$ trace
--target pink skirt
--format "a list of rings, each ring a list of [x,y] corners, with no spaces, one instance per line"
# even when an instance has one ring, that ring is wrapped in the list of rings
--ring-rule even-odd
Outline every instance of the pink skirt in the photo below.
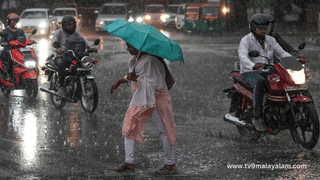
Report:
[[[156,107],[161,118],[165,126],[166,132],[168,136],[169,143],[173,146],[175,143],[176,136],[175,133],[175,128],[174,119],[172,111],[172,106],[170,97],[169,92],[166,87],[161,90],[156,92],[156,102],[155,107],[147,107],[149,106],[144,107],[130,106],[126,112],[125,117],[123,124],[122,131],[122,135],[130,139],[137,141],[144,142],[143,134],[147,120],[150,118],[154,109]],[[133,95],[139,85],[133,85],[132,89]]]

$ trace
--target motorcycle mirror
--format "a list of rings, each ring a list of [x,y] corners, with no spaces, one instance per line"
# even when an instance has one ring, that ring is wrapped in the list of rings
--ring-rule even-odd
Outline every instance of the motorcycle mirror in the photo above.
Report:
[[[38,29],[34,29],[31,34],[33,35],[36,34],[37,30]]]
[[[98,45],[100,43],[100,39],[96,39],[94,42],[94,45]]]
[[[253,50],[251,51],[247,54],[251,57],[256,57],[260,56],[260,54],[257,50]]]
[[[56,48],[60,48],[60,43],[56,41],[56,42],[53,43],[53,47]]]
[[[300,50],[304,49],[306,44],[306,42],[304,42],[300,44],[298,48]]]

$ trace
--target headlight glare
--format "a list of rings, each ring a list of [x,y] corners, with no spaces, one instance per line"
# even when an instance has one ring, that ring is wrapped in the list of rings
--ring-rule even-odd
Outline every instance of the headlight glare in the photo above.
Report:
[[[150,15],[146,15],[144,18],[144,19],[149,20],[151,20],[151,16]]]
[[[45,28],[47,25],[47,23],[43,21],[41,23],[40,21],[39,27],[41,28]]]
[[[36,62],[34,61],[27,61],[24,63],[27,68],[35,68],[36,66]]]
[[[160,18],[163,22],[166,22],[167,18],[171,17],[167,14],[162,14]]]
[[[128,20],[128,22],[133,22],[134,20],[134,19],[131,15]]]
[[[142,23],[143,22],[143,18],[141,17],[137,17],[136,20],[137,23]]]
[[[304,69],[298,70],[300,71],[288,69],[287,70],[293,80],[296,84],[304,84],[306,82],[306,78]]]

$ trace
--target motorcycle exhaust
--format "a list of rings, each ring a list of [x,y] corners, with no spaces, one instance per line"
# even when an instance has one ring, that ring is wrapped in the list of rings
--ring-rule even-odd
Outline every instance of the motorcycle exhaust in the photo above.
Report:
[[[238,118],[233,116],[229,114],[225,114],[224,118],[224,122],[225,121],[229,123],[237,125],[242,127],[246,126],[246,123],[244,121],[240,121]]]
[[[66,97],[62,96],[57,93],[42,86],[41,85],[40,90],[48,93],[59,97],[67,99]]]

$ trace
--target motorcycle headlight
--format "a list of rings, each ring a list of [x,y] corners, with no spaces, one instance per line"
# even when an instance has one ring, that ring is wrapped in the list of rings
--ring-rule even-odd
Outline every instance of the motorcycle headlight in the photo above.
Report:
[[[24,63],[27,68],[35,68],[36,66],[36,62],[34,61],[27,61]]]
[[[290,75],[295,83],[298,84],[304,84],[306,82],[306,78],[305,71],[304,69],[298,70],[299,71],[295,70],[287,69],[287,71]]]
[[[92,59],[86,56],[82,58],[81,61],[81,66],[84,68],[88,69],[92,67],[92,61],[93,63]]]

